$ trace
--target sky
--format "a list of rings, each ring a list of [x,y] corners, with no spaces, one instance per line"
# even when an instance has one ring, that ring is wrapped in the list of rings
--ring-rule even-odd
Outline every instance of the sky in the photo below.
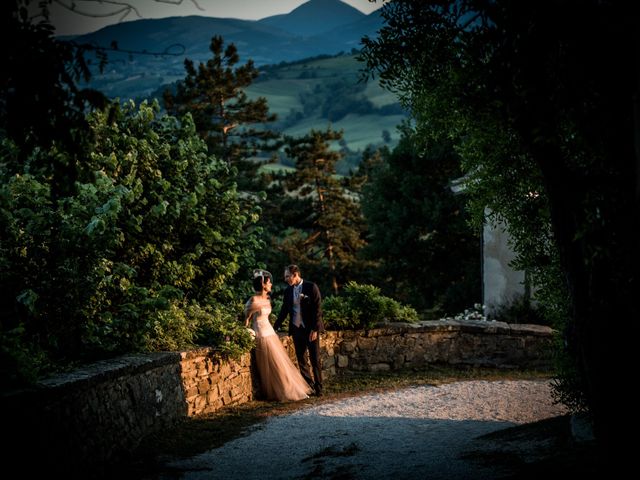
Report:
[[[74,35],[92,32],[110,24],[144,18],[158,18],[194,15],[224,18],[235,18],[251,20],[258,20],[269,16],[288,13],[309,0],[112,0],[55,0],[51,7],[51,23],[55,26],[57,35]],[[382,0],[378,0],[374,3],[364,0],[341,0],[366,14],[382,6]],[[101,17],[89,17],[73,12],[60,6],[60,4],[75,5],[76,10],[90,12]],[[135,7],[135,11],[127,6]]]

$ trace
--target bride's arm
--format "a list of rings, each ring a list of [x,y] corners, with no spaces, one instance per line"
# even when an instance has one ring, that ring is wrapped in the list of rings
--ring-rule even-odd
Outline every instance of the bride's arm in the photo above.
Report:
[[[250,298],[247,302],[245,306],[244,314],[245,320],[245,327],[249,328],[251,318],[255,312],[253,308],[252,309],[253,305],[252,298]]]

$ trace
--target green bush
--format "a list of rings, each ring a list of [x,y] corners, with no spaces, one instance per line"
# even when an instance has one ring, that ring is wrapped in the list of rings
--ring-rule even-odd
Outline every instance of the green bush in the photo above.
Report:
[[[221,354],[235,355],[252,347],[250,338],[237,323],[236,274],[262,244],[259,229],[246,233],[259,216],[247,202],[241,202],[227,164],[210,156],[189,115],[180,122],[173,117],[158,115],[159,106],[130,103],[88,116],[94,142],[90,156],[77,164],[71,195],[61,196],[52,189],[50,177],[30,171],[28,163],[19,174],[4,168],[14,150],[6,141],[0,154],[0,288],[3,294],[0,306],[0,359],[3,384],[32,379],[52,369],[124,353],[182,349],[198,344],[213,345]],[[57,158],[55,164],[72,164],[68,154],[53,149],[36,151],[33,156]]]
[[[323,319],[326,329],[336,330],[355,329],[359,322],[360,312],[353,310],[347,299],[345,297],[337,296],[328,296],[323,301]]]
[[[195,340],[198,345],[212,345],[221,356],[238,359],[239,356],[248,351],[256,344],[242,322],[238,322],[236,311],[243,307],[237,304],[234,309],[223,305],[211,306],[203,308],[193,304],[188,312],[188,316],[197,320],[197,326]]]
[[[379,324],[391,321],[414,322],[418,320],[418,313],[411,307],[402,305],[395,300],[380,294],[380,289],[372,285],[362,285],[350,281],[345,287],[342,296],[329,296],[323,300],[323,316],[326,328],[335,330],[356,329],[369,329]]]

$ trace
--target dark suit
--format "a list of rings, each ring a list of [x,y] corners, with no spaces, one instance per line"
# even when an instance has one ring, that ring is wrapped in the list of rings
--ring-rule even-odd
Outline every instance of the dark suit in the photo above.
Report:
[[[324,332],[324,325],[322,320],[321,297],[320,291],[315,283],[303,280],[301,293],[300,310],[304,327],[296,327],[293,323],[294,314],[293,310],[294,304],[294,286],[289,286],[285,289],[282,307],[273,328],[277,330],[281,327],[284,320],[289,316],[289,325],[288,332],[293,340],[298,364],[301,374],[310,385],[320,394],[322,387],[322,379],[320,355],[320,333]],[[309,358],[313,371],[313,379],[304,354],[309,351]],[[318,335],[315,341],[309,341],[309,335],[312,331],[317,331]]]

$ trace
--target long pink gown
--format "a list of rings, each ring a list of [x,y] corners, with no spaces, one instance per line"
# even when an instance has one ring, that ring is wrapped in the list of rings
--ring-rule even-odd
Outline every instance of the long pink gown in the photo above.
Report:
[[[251,297],[245,305],[245,319],[251,319],[251,327],[256,333],[255,359],[261,382],[262,390],[267,400],[295,401],[307,398],[312,390],[290,358],[268,319],[271,312],[271,305],[269,299],[263,299],[259,297]]]

